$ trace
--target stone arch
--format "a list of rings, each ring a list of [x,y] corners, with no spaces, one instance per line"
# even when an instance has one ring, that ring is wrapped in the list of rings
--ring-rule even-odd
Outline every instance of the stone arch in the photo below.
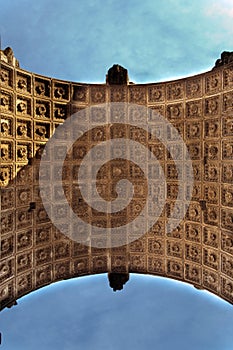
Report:
[[[13,305],[18,298],[55,281],[86,275],[101,273],[121,274],[125,276],[133,272],[167,277],[193,284],[198,288],[208,290],[233,304],[233,66],[232,62],[217,65],[214,70],[198,75],[173,81],[149,84],[129,84],[126,71],[120,80],[112,74],[110,81],[105,84],[87,84],[62,81],[31,73],[3,60],[1,64],[1,105],[1,157],[0,161],[1,213],[0,300],[0,308]],[[157,111],[171,122],[180,133],[185,141],[192,159],[194,174],[194,187],[190,204],[186,215],[180,225],[169,234],[165,233],[165,224],[170,209],[176,199],[177,187],[177,179],[171,170],[172,162],[167,154],[161,155],[168,186],[166,207],[156,224],[143,236],[127,245],[113,248],[104,248],[100,238],[96,237],[98,247],[86,246],[71,240],[56,229],[45,212],[40,196],[38,179],[41,151],[57,126],[61,124],[74,113],[89,106],[93,106],[98,109],[98,105],[106,102],[129,102],[145,106]],[[64,180],[68,187],[72,181],[71,173],[64,173]],[[56,173],[50,175],[56,182]]]

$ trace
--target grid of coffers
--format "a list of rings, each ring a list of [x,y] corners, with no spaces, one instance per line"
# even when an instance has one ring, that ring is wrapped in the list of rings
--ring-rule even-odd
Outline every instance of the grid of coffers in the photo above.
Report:
[[[133,272],[164,276],[187,282],[200,288],[207,289],[233,304],[233,64],[227,65],[197,76],[165,83],[117,85],[71,83],[33,74],[2,62],[0,74],[1,149],[0,168],[1,202],[0,309],[10,304],[20,297],[36,289],[62,279],[104,272]],[[178,227],[170,233],[165,234],[165,225],[176,200],[178,191],[178,179],[174,164],[169,153],[159,142],[134,127],[97,128],[88,137],[88,146],[83,139],[77,144],[74,153],[76,167],[88,147],[109,138],[116,137],[130,137],[146,145],[157,157],[166,177],[167,185],[166,204],[162,213],[153,227],[139,239],[120,247],[106,249],[100,237],[92,237],[95,242],[94,247],[88,246],[72,241],[57,230],[49,220],[41,201],[38,183],[38,175],[41,153],[45,144],[56,128],[74,113],[93,105],[95,110],[95,116],[101,115],[102,111],[98,105],[107,102],[126,102],[146,106],[158,112],[170,121],[179,132],[186,144],[193,164],[194,184],[191,201],[185,217]],[[133,176],[137,186],[138,202],[114,221],[119,222],[136,215],[146,194],[141,174],[129,164],[127,173],[124,161],[115,160],[104,174],[106,182],[99,181],[99,190],[111,198],[112,188],[104,186],[109,182],[113,172],[117,179],[118,171],[126,171],[126,175]],[[67,189],[67,195],[72,205],[73,195],[79,196],[79,192],[75,184],[75,172],[68,167],[63,172],[64,185]],[[96,217],[93,212],[92,222],[101,225],[105,218]],[[50,180],[56,181],[56,173],[46,175]],[[172,140],[172,132],[166,130],[168,139]],[[179,145],[174,144],[177,154],[179,160]],[[150,188],[149,191],[158,191],[158,188]],[[141,227],[135,227],[134,235]]]

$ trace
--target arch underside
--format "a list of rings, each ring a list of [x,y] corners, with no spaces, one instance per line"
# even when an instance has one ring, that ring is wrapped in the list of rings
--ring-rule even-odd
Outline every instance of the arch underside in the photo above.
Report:
[[[174,81],[150,84],[90,84],[74,83],[53,79],[28,72],[1,61],[1,147],[0,170],[1,200],[0,309],[12,304],[19,298],[39,288],[59,280],[100,273],[140,273],[171,278],[189,283],[201,289],[206,289],[233,304],[233,64],[218,67],[206,73]],[[167,199],[165,207],[158,220],[146,234],[128,244],[113,248],[104,248],[104,243],[101,237],[91,237],[95,245],[84,245],[68,238],[55,227],[44,210],[39,191],[39,168],[43,147],[52,135],[56,127],[61,124],[74,113],[91,106],[98,112],[99,105],[108,102],[124,102],[142,105],[157,111],[168,120],[179,132],[185,142],[192,160],[194,176],[194,186],[189,207],[185,216],[176,229],[169,233],[165,234],[165,226],[177,197],[178,178],[173,169],[173,163],[168,153],[159,147],[156,140],[147,140],[147,146],[154,149],[166,176],[167,186]],[[70,171],[64,171],[63,177],[64,183],[69,189],[71,198],[73,178]],[[48,181],[56,181],[56,173],[49,174]],[[87,141],[95,143],[99,135],[93,133],[93,139]],[[138,202],[142,200],[139,195]]]

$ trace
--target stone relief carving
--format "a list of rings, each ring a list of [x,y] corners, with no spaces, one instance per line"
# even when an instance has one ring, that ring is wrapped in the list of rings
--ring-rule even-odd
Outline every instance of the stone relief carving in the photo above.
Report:
[[[111,85],[118,84],[116,85],[121,85],[129,83],[128,82],[128,76],[127,69],[126,69],[121,66],[117,64],[114,64],[108,71],[107,77],[106,78],[106,82]]]
[[[225,51],[224,50],[221,54],[221,58],[216,60],[215,65],[213,69],[215,69],[216,68],[230,63],[233,62],[233,52]]]

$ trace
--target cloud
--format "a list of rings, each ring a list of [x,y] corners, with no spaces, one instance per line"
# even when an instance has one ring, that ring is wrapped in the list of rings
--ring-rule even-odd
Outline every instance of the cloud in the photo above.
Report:
[[[233,16],[233,13],[232,0],[221,0],[221,2],[215,2],[210,5],[206,10],[206,14],[207,16],[219,18],[219,17],[224,16],[224,17],[229,19],[230,17],[232,20]]]

